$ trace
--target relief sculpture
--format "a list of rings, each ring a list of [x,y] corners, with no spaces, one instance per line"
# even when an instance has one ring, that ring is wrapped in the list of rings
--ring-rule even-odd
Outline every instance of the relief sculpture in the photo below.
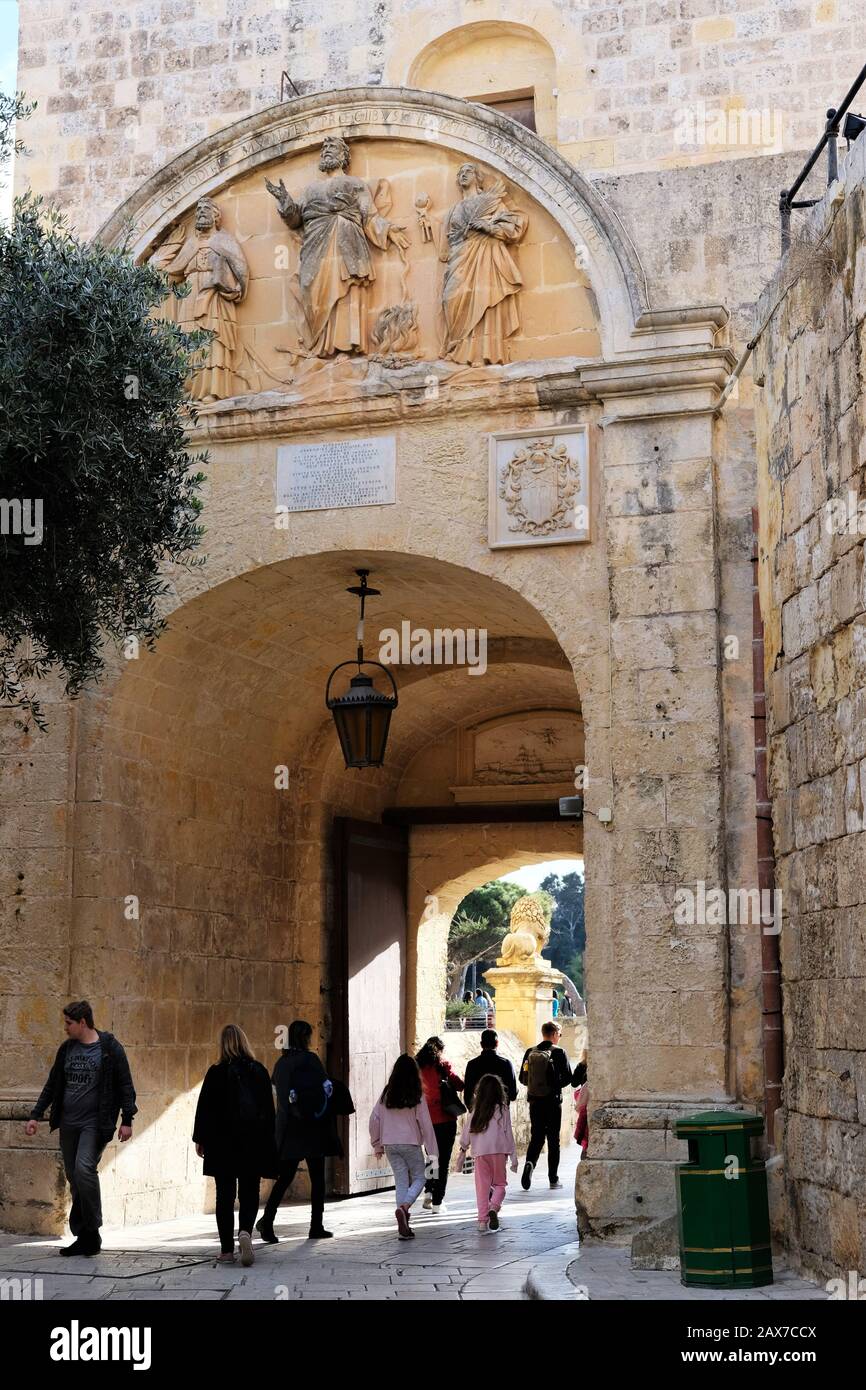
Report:
[[[463,163],[456,176],[462,199],[451,208],[440,229],[440,258],[446,265],[442,294],[442,306],[445,322],[444,357],[471,366],[506,362],[508,338],[518,331],[520,325],[516,297],[524,282],[509,247],[519,242],[526,232],[528,216],[509,207],[505,183],[498,179],[485,189],[480,169],[473,163]]]
[[[183,298],[170,300],[169,308],[183,329],[207,329],[214,335],[204,353],[204,364],[187,383],[191,399],[205,403],[230,397],[242,389],[249,389],[249,382],[242,372],[243,354],[240,347],[237,320],[237,306],[245,297],[249,279],[248,264],[240,245],[232,235],[221,229],[221,210],[211,198],[201,197],[196,205],[194,225],[187,235],[183,226],[154,254],[153,263],[166,274],[171,283],[189,283],[189,293]]]
[[[266,180],[268,191],[275,197],[281,218],[290,229],[301,232],[299,281],[301,299],[306,320],[306,351],[312,356],[327,358],[339,353],[368,354],[367,299],[376,278],[370,246],[385,250],[393,245],[403,252],[409,243],[402,225],[390,221],[382,214],[366,182],[347,173],[350,159],[349,145],[340,137],[325,138],[318,167],[324,177],[309,184],[295,201],[280,178],[278,186]],[[387,198],[387,184],[382,180],[376,192]]]

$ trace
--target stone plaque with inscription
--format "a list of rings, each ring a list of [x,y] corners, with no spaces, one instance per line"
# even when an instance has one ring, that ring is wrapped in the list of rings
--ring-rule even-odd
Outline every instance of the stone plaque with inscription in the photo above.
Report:
[[[277,506],[291,512],[394,504],[396,500],[396,443],[394,435],[367,438],[321,441],[280,446],[277,450],[276,497]]]

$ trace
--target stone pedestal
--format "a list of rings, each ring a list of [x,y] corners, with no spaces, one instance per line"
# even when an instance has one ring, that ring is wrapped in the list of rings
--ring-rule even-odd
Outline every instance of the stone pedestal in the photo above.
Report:
[[[561,981],[560,973],[542,961],[540,965],[514,966],[488,969],[485,973],[485,979],[495,990],[496,1025],[498,1029],[514,1032],[528,1048],[540,1039],[542,1025],[552,1019],[552,991]]]

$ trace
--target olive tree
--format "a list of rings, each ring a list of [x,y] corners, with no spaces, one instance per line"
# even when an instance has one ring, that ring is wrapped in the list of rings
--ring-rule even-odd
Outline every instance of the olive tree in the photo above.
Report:
[[[40,724],[39,681],[58,674],[71,696],[104,671],[106,643],[134,637],[151,646],[164,623],[162,598],[168,589],[165,565],[202,563],[194,553],[204,531],[199,521],[203,455],[189,452],[186,425],[196,417],[184,388],[210,335],[186,332],[155,312],[170,291],[164,276],[151,266],[137,266],[125,248],[112,249],[76,238],[60,213],[29,192],[15,200],[12,219],[0,232],[0,705],[29,709]],[[11,120],[28,112],[21,97],[0,99],[0,157],[14,145]]]

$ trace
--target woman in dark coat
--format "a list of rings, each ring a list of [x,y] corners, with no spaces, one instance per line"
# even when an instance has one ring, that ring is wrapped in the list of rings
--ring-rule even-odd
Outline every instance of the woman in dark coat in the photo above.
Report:
[[[207,1071],[198,1099],[193,1136],[198,1155],[204,1159],[203,1172],[216,1180],[216,1217],[221,1247],[220,1261],[231,1262],[234,1258],[234,1208],[236,1195],[239,1202],[239,1247],[243,1266],[254,1263],[251,1235],[259,1205],[260,1178],[273,1176],[279,1170],[274,1142],[275,1114],[270,1080],[266,1068],[256,1060],[242,1028],[232,1024],[223,1028],[220,1038],[220,1060]]]
[[[297,1020],[290,1024],[287,1049],[277,1061],[272,1078],[277,1095],[276,1141],[279,1162],[279,1175],[273,1187],[257,1229],[265,1243],[277,1243],[273,1225],[280,1202],[294,1179],[301,1160],[306,1163],[311,1185],[311,1220],[309,1235],[311,1239],[331,1237],[333,1233],[324,1228],[325,1157],[341,1157],[343,1152],[337,1129],[334,1107],[330,1102],[332,1085],[318,1056],[310,1050],[312,1027],[305,1021]]]

